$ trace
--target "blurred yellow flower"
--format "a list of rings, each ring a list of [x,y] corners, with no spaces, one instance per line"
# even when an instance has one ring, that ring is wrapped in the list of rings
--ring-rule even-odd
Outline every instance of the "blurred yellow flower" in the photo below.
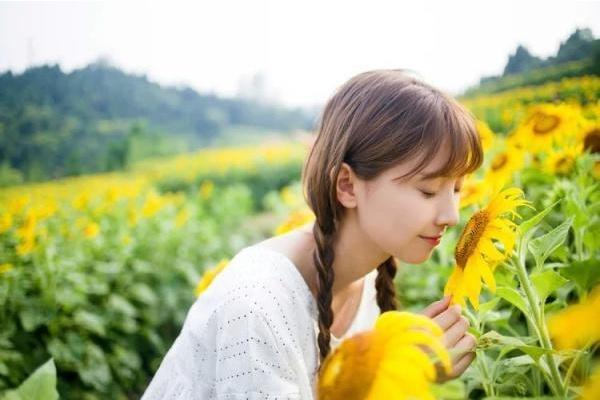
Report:
[[[318,399],[324,400],[429,399],[434,399],[429,385],[436,380],[436,371],[434,363],[424,348],[429,348],[440,361],[446,372],[451,372],[451,363],[449,354],[441,341],[443,332],[437,324],[425,316],[399,311],[389,311],[383,313],[378,317],[373,330],[359,333],[342,341],[340,345],[325,358],[319,372],[318,387]]]
[[[4,264],[0,264],[0,274],[6,273],[7,272],[13,269],[13,264],[9,263],[2,263]]]
[[[8,230],[12,227],[13,221],[11,214],[7,212],[5,212],[0,215],[0,233],[2,233]]]
[[[573,144],[566,144],[561,147],[561,149],[554,150],[550,150],[544,164],[545,171],[553,175],[562,176],[568,175],[574,168],[576,160],[583,152],[583,143],[575,143]]]
[[[275,235],[280,235],[288,232],[294,229],[304,225],[314,220],[315,218],[314,213],[308,208],[303,208],[292,211],[286,220],[275,229]]]
[[[583,120],[579,106],[572,104],[556,104],[549,103],[545,104],[536,104],[529,109],[527,114],[522,123],[517,129],[515,135],[531,152],[545,151],[551,149],[554,144],[563,142],[568,137],[574,137],[577,133]]]
[[[176,227],[180,228],[181,227],[188,221],[190,216],[188,211],[184,208],[182,208],[176,215],[175,219],[175,223]]]
[[[480,204],[487,195],[491,188],[484,180],[477,180],[473,178],[466,177],[460,192],[460,208],[463,208],[473,204]]]
[[[158,212],[163,206],[165,204],[164,199],[153,191],[150,191],[147,196],[144,204],[141,211],[142,215],[147,218],[152,216]]]
[[[17,255],[22,256],[24,256],[32,252],[35,248],[35,239],[33,238],[29,238],[27,239],[16,246],[16,251]]]
[[[587,122],[584,127],[581,131],[580,136],[580,141],[583,145],[585,150],[589,151],[591,153],[600,153],[600,123],[596,121],[591,122]]]
[[[206,271],[198,283],[195,289],[195,294],[197,298],[201,293],[205,291],[212,282],[217,275],[228,265],[229,261],[228,259],[222,259],[216,266]]]
[[[100,228],[98,224],[94,222],[90,222],[84,229],[84,236],[88,238],[93,238],[97,236],[100,230]]]
[[[90,201],[90,193],[86,191],[86,192],[83,193],[79,195],[73,200],[72,205],[75,208],[81,211],[85,210],[88,205]]]
[[[588,381],[584,384],[583,389],[581,393],[580,400],[596,400],[600,399],[600,369],[597,369],[591,376]]]
[[[21,196],[16,196],[9,201],[7,205],[8,213],[14,216],[20,214],[24,209],[31,201],[30,196],[24,195],[19,195]]]
[[[214,192],[214,188],[215,186],[213,182],[209,180],[206,180],[202,182],[202,183],[199,190],[200,197],[205,200],[210,198]]]
[[[518,171],[523,167],[525,154],[523,150],[519,148],[507,143],[506,149],[495,154],[485,175],[484,180],[494,193],[500,191],[504,186],[512,183],[513,174]]]
[[[578,304],[571,305],[552,316],[548,320],[548,327],[554,343],[558,349],[571,349],[582,348],[600,341],[600,318],[598,318],[600,307],[600,286],[598,286],[585,300]]]
[[[452,302],[465,306],[465,297],[468,297],[474,308],[478,309],[482,280],[486,283],[491,291],[495,292],[495,281],[493,272],[497,264],[507,258],[512,251],[516,240],[516,224],[506,217],[506,213],[517,216],[515,209],[519,206],[531,204],[526,200],[522,199],[523,192],[517,188],[508,188],[495,195],[487,206],[472,215],[461,234],[455,250],[455,257],[456,265],[444,289],[444,295],[452,294]],[[494,240],[501,242],[504,248],[502,252],[495,247]]]
[[[486,151],[493,145],[495,139],[495,135],[489,127],[485,121],[477,119],[476,123],[477,129],[479,134],[483,150]]]

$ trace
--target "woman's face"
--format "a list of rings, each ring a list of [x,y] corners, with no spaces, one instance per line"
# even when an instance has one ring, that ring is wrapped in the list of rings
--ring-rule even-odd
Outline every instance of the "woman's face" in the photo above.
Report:
[[[411,170],[418,160],[411,161],[392,167],[371,181],[356,180],[354,190],[356,206],[354,210],[356,219],[365,238],[385,252],[406,263],[413,264],[421,263],[429,258],[436,245],[421,237],[433,237],[441,235],[447,226],[457,225],[459,218],[459,192],[463,178],[437,178],[424,180],[422,175],[434,171],[445,162],[447,154],[441,151],[430,162],[421,173],[410,179],[400,177]]]

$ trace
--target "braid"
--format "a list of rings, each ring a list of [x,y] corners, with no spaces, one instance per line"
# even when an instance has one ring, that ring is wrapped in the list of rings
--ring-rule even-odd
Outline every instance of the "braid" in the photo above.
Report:
[[[330,351],[330,328],[333,322],[333,311],[331,307],[332,301],[332,288],[334,280],[334,271],[332,267],[334,258],[333,241],[333,233],[324,233],[317,221],[314,223],[313,232],[316,244],[316,248],[313,252],[313,261],[317,269],[318,275],[318,292],[317,296],[318,314],[318,324],[319,328],[318,343],[321,361],[323,361]]]
[[[398,303],[396,298],[396,294],[394,280],[397,270],[396,262],[393,257],[390,257],[377,268],[378,272],[375,283],[375,285],[377,292],[377,302],[381,313],[392,310],[398,310]]]

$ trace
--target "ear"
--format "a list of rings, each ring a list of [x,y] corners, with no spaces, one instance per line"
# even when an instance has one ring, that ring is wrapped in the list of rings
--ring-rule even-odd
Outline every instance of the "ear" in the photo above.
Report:
[[[347,163],[343,162],[340,168],[336,181],[336,192],[338,201],[346,208],[352,208],[356,207],[355,186],[357,181],[354,173],[351,167]]]

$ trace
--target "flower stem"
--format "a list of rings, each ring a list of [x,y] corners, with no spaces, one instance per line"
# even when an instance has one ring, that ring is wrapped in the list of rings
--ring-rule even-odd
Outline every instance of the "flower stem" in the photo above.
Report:
[[[540,344],[542,348],[550,351],[546,356],[551,376],[551,386],[555,395],[565,398],[566,392],[559,370],[552,353],[553,349],[551,344],[547,327],[543,315],[540,302],[525,267],[525,251],[519,251],[519,256],[515,261],[517,274],[520,284],[524,291],[528,302],[533,314],[533,319]]]

